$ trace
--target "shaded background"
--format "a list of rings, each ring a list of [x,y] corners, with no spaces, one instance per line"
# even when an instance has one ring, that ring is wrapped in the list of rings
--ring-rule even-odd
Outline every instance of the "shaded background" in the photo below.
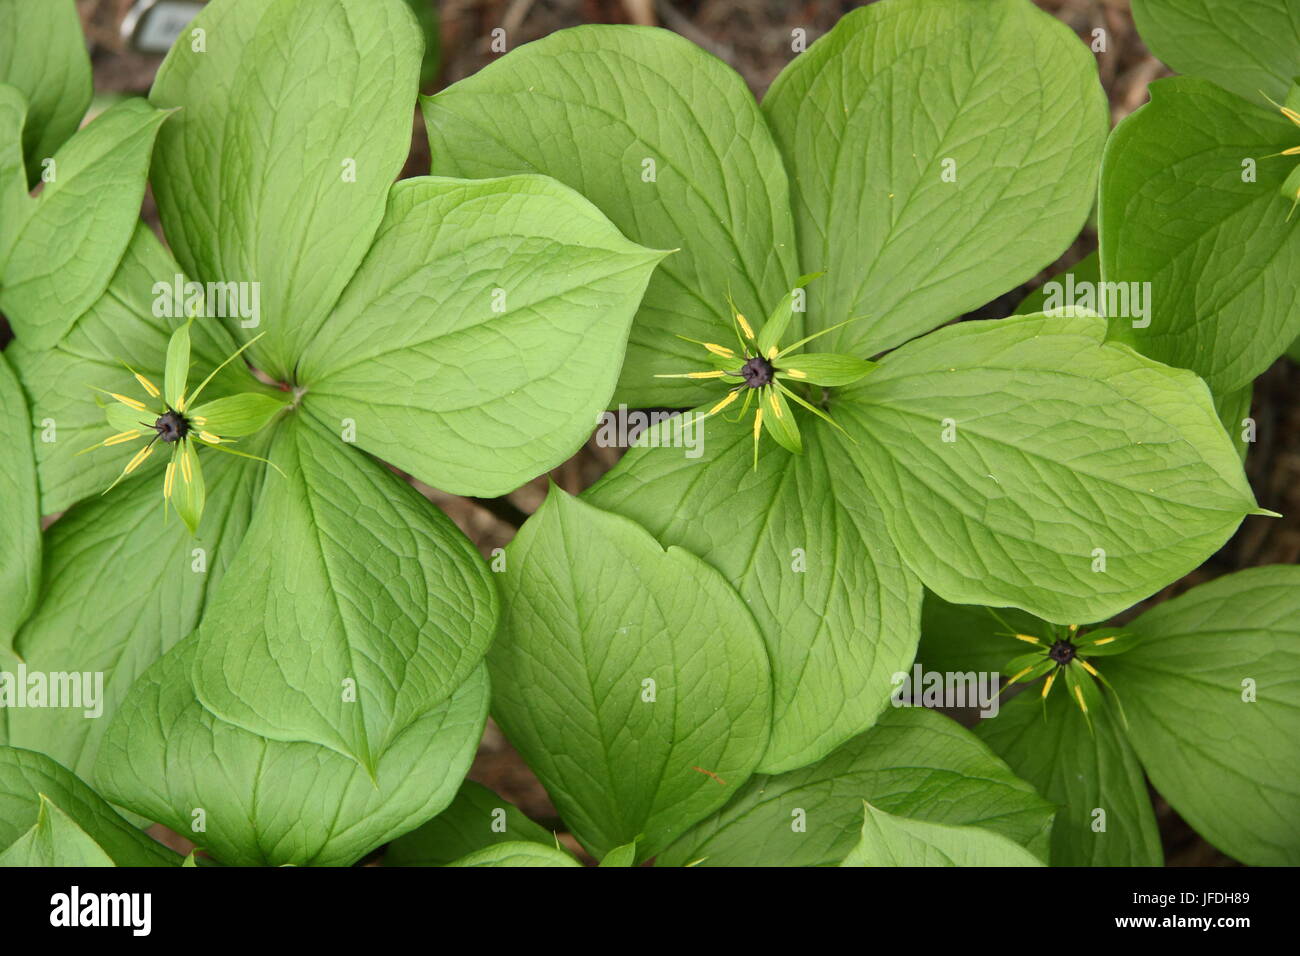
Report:
[[[671,28],[731,64],[759,97],[791,57],[791,30],[803,27],[810,42],[829,30],[846,11],[863,4],[834,0],[514,0],[410,0],[441,21],[440,51],[427,62],[425,93],[433,91],[473,73],[497,56],[489,48],[491,30],[503,26],[510,48],[560,29],[585,23],[638,23]],[[1253,565],[1300,562],[1300,367],[1282,358],[1256,382],[1252,414],[1258,425],[1257,441],[1248,455],[1247,472],[1260,504],[1291,517],[1279,520],[1249,518],[1229,543],[1200,568],[1149,601],[1158,602],[1218,575]],[[1106,30],[1106,51],[1097,54],[1100,75],[1109,97],[1114,123],[1146,101],[1148,83],[1171,72],[1148,52],[1134,29],[1128,0],[1034,0],[1090,42],[1095,28]],[[93,63],[98,110],[119,95],[146,94],[162,57],[134,52],[121,35],[121,25],[134,0],[77,0]],[[417,488],[452,517],[485,555],[509,542],[520,522],[539,505],[547,487],[545,475],[503,498],[486,501],[448,495],[408,478]],[[542,786],[490,721],[470,776],[519,806],[528,816],[554,829],[563,828]],[[1160,831],[1169,865],[1234,865],[1194,833],[1161,798],[1154,796]],[[584,490],[616,462],[622,451],[589,444],[549,475],[571,494]],[[1027,292],[1097,248],[1096,235],[1090,225],[1058,262],[1031,282],[963,318],[994,318],[1008,315]],[[424,175],[429,169],[428,147],[418,118],[413,116],[412,153],[402,176]],[[157,228],[156,211],[147,197],[144,218]],[[9,337],[0,317],[0,345]],[[189,845],[174,836],[168,841],[187,850]]]

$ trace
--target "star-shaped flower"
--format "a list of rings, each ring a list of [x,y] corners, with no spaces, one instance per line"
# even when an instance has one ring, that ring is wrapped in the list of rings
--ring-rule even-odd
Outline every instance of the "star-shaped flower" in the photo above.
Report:
[[[1002,691],[1021,681],[1032,681],[1046,675],[1040,698],[1045,702],[1059,676],[1063,674],[1071,698],[1091,725],[1090,712],[1102,702],[1097,681],[1113,691],[1109,684],[1088,658],[1118,654],[1131,649],[1137,637],[1118,628],[1101,628],[1082,635],[1077,624],[1062,628],[1051,624],[1051,632],[1043,637],[1018,633],[1008,633],[1016,639],[1034,645],[1036,650],[1012,659],[1006,666],[1012,675],[1003,686]]]

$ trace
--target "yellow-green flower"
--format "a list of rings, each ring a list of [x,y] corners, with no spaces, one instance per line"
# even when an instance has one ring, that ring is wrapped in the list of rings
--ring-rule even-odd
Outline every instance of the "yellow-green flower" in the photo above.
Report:
[[[1045,702],[1059,677],[1063,677],[1070,698],[1079,708],[1091,726],[1091,714],[1102,701],[1098,681],[1114,693],[1113,689],[1088,658],[1115,655],[1131,649],[1136,639],[1134,635],[1115,628],[1103,628],[1081,634],[1078,625],[1060,626],[1050,624],[1051,632],[1043,637],[1018,633],[1008,634],[1015,639],[1035,646],[1036,650],[1012,659],[1005,667],[1013,674],[1003,686],[1002,691],[1023,680],[1027,682],[1046,676],[1040,697]]]
[[[148,396],[148,401],[97,388],[114,401],[104,407],[108,423],[116,432],[83,452],[135,442],[148,436],[148,442],[137,450],[104,494],[150,459],[159,442],[172,446],[171,459],[164,472],[163,497],[175,510],[192,534],[196,532],[205,504],[206,492],[197,448],[203,446],[257,460],[266,460],[221,446],[233,439],[258,432],[286,405],[284,401],[266,393],[245,393],[196,404],[204,389],[222,369],[256,341],[256,337],[230,355],[192,392],[187,392],[190,361],[189,322],[174,332],[169,342],[162,390],[146,376],[127,367]]]
[[[1287,218],[1288,222],[1300,202],[1300,166],[1297,166],[1287,178],[1281,188],[1282,195],[1292,201],[1292,206]],[[1296,126],[1300,126],[1300,112],[1286,105],[1280,104],[1264,94],[1266,98],[1274,106],[1289,120]],[[1294,146],[1271,156],[1300,156],[1300,146]],[[1293,90],[1292,97],[1296,96]],[[1289,96],[1288,102],[1292,101]]]
[[[807,343],[854,320],[843,322],[781,348],[779,342],[793,320],[795,298],[806,284],[821,275],[817,273],[799,278],[756,335],[748,320],[731,303],[738,350],[719,344],[686,339],[706,349],[713,369],[657,376],[664,378],[719,379],[731,386],[725,397],[710,408],[703,418],[718,414],[738,400],[742,401],[737,421],[743,418],[753,402],[755,409],[753,431],[755,469],[757,464],[760,435],[764,429],[780,445],[793,453],[802,453],[802,438],[788,401],[799,405],[838,428],[826,412],[800,393],[805,386],[844,386],[860,380],[875,366],[872,362],[850,356],[832,353],[791,354]]]

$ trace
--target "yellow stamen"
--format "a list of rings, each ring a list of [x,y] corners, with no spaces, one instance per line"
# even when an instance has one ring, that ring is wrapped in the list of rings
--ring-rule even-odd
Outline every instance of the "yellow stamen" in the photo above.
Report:
[[[1071,633],[1077,631],[1079,624],[1071,624],[1068,628]]]
[[[1288,107],[1282,106],[1280,109],[1283,115],[1295,124],[1300,126],[1300,114]]]
[[[104,440],[101,444],[106,447],[119,444],[136,439],[143,433],[139,430],[132,430],[114,435]]]
[[[193,426],[201,428],[207,424],[207,419],[203,417],[190,417],[190,422]]]
[[[711,379],[723,377],[726,373],[721,370],[714,370],[716,371],[696,372],[688,373],[686,377],[694,379]]]
[[[198,436],[202,441],[213,445],[218,444],[222,441],[218,436],[210,432],[200,430]]]
[[[706,417],[714,415],[734,402],[739,396],[739,391],[731,391],[725,398],[710,409]]]
[[[773,413],[778,419],[782,419],[782,412],[776,391],[774,389],[768,392],[769,404],[771,405]]]
[[[768,350],[766,358],[769,360],[775,359],[779,353],[779,349],[775,344]]]
[[[1095,641],[1093,646],[1101,646],[1112,642],[1116,640],[1118,636],[1109,636]]]
[[[122,404],[137,411],[143,411],[147,409],[144,403],[132,398],[116,393],[109,392],[109,395]]]
[[[721,345],[710,343],[704,343],[704,347],[710,352],[721,357],[731,358],[735,356],[734,351]]]
[[[133,373],[137,380],[151,397],[156,398],[160,396],[160,390],[146,377],[138,373]]]
[[[1056,672],[1050,673],[1045,681],[1041,697],[1045,698],[1048,694],[1052,686],[1056,676]]]
[[[1074,689],[1077,700],[1082,711],[1086,714],[1088,710],[1087,706],[1084,700],[1082,689],[1080,686],[1076,685]]]
[[[1296,146],[1282,151],[1280,155],[1287,156],[1300,155],[1300,146]]]
[[[782,370],[784,374],[792,378],[803,379],[807,377],[806,373],[800,370],[787,368]]]
[[[1097,670],[1085,660],[1081,658],[1076,658],[1082,667],[1089,673],[1095,677],[1099,677]]]
[[[138,468],[152,453],[154,446],[150,444],[141,449],[130,461],[124,470],[123,474],[129,474]]]
[[[184,412],[186,405],[186,398],[183,392],[178,398],[176,409],[177,412]]]
[[[736,313],[735,317],[743,332],[746,337],[751,340],[755,339],[754,332],[744,316],[740,313]]]
[[[1032,636],[1021,634],[1014,634],[1013,637],[1018,640],[1032,644],[1039,645],[1040,643],[1039,639]]]
[[[1007,682],[1006,686],[1009,686],[1017,681],[1032,670],[1035,665],[1028,666],[1010,678]]]
[[[192,468],[189,455],[183,450],[180,456],[182,476],[184,481],[188,486],[192,481]]]
[[[763,410],[761,406],[756,409],[754,425],[753,436],[755,441],[758,441],[763,418]]]
[[[163,491],[165,499],[170,499],[173,490],[175,471],[175,461],[167,463],[164,480],[164,487]]]

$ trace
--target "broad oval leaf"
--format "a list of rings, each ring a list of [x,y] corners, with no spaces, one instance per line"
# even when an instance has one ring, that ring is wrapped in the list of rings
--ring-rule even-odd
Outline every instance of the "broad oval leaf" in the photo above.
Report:
[[[0,854],[0,867],[114,867],[114,862],[96,842],[44,794],[39,794],[40,806],[37,821],[30,830]]]
[[[582,867],[573,857],[556,847],[530,842],[503,842],[479,850],[446,865],[456,867]]]
[[[7,83],[21,91],[29,105],[26,125],[22,132],[21,144],[30,182],[36,182],[43,169],[43,163],[75,132],[91,101],[93,92],[91,67],[74,0],[41,0],[37,2],[8,0],[0,5],[0,83]]]
[[[194,656],[194,686],[204,706],[221,719],[273,740],[315,742],[353,758],[375,773],[383,757],[418,720],[445,700],[476,669],[496,628],[498,605],[493,582],[473,546],[442,513],[406,483],[300,412],[278,429],[270,459],[281,471],[270,470],[245,540],[205,615]]]
[[[412,722],[378,761],[373,777],[349,759],[315,743],[271,741],[217,719],[197,701],[189,677],[198,645],[193,638],[180,643],[137,681],[107,733],[96,767],[96,779],[114,801],[195,840],[223,863],[234,865],[346,866],[443,809],[451,800],[475,753],[486,719],[488,692],[486,671],[481,665],[447,698]],[[201,809],[205,831],[194,829]]]
[[[41,578],[42,541],[36,468],[32,444],[27,402],[17,378],[5,357],[5,353],[0,353],[0,446],[4,451],[0,459],[0,650],[9,650],[15,632],[34,607]]]
[[[964,867],[1043,866],[1042,862],[1016,843],[992,831],[976,827],[947,825],[895,816],[866,803],[860,840],[839,865],[847,867],[909,867],[932,866]]]
[[[818,866],[838,863],[852,848],[859,834],[863,799],[889,812],[937,823],[984,827],[1044,857],[1054,809],[971,733],[935,711],[916,708],[890,708],[870,731],[853,739],[816,764],[778,775],[752,777],[723,809],[702,822],[656,858],[656,865],[685,865],[700,860],[704,866]],[[800,820],[805,825],[801,831],[792,826]]]
[[[0,847],[10,847],[39,821],[42,794],[58,805],[119,866],[174,866],[181,862],[180,856],[169,851],[126,821],[102,798],[73,773],[43,754],[10,746],[0,746]]]
[[[155,109],[142,99],[128,99],[110,108],[67,142],[54,156],[54,177],[26,207],[22,222],[4,227],[9,234],[3,242],[11,245],[0,283],[0,304],[18,336],[29,348],[51,348],[106,291],[139,223],[139,215],[154,141],[169,112]]]
[[[685,407],[705,401],[710,392],[695,381],[652,377],[691,370],[700,364],[698,349],[677,336],[724,343],[734,338],[728,295],[744,313],[760,322],[788,291],[797,271],[787,174],[754,98],[737,72],[689,41],[664,29],[590,25],[562,31],[524,46],[423,102],[435,173],[480,178],[520,172],[545,173],[574,188],[598,206],[627,237],[648,247],[677,250],[651,278],[633,328],[615,401],[643,407]]]
[[[1120,612],[1203,562],[1256,507],[1238,458],[1216,415],[1204,383],[1187,371],[1165,368],[1122,345],[1102,344],[1106,324],[1098,318],[1039,315],[960,324],[939,330],[890,354],[860,385],[844,391],[831,413],[861,441],[850,447],[880,504],[892,537],[907,564],[939,596],[956,603],[1018,606],[1049,621],[1086,624]]]
[[[1092,206],[1096,169],[1109,122],[1093,55],[1065,25],[1024,0],[912,0],[871,5],[854,11],[785,68],[764,99],[763,108],[790,171],[801,266],[828,274],[809,289],[809,332],[865,315],[822,341],[827,350],[868,356],[914,337],[1013,288],[1053,261],[1076,236]]]
[[[1248,100],[1256,101],[1261,91],[1281,100],[1300,69],[1300,8],[1291,0],[1251,0],[1247,3],[1218,0],[1132,0],[1133,18],[1143,41],[1158,58],[1180,73],[1202,76]]]
[[[1251,866],[1293,866],[1300,863],[1296,821],[1300,816],[1300,779],[1296,759],[1296,730],[1300,719],[1300,565],[1247,569],[1199,586],[1148,611],[1125,627],[1141,637],[1133,649],[1104,663],[1104,671],[1118,693],[1131,727],[1130,740],[1156,788],[1200,834],[1222,851]]]
[[[187,274],[203,282],[260,282],[258,326],[246,319],[230,324],[245,340],[264,330],[266,335],[254,348],[261,368],[287,381],[303,348],[311,341],[366,252],[383,215],[385,199],[410,150],[411,111],[416,100],[422,41],[411,11],[399,0],[224,0],[206,6],[174,46],[160,68],[150,96],[155,106],[184,108],[160,136],[151,180],[167,238]]]
[[[1128,740],[1128,732],[1112,698],[1101,708],[1090,708],[1090,724],[1075,703],[1058,689],[1048,696],[1045,709],[1037,686],[1033,686],[1002,706],[998,714],[977,724],[974,732],[1011,766],[1012,770],[1059,807],[1053,824],[1050,862],[1055,866],[1162,866],[1163,852],[1143,769]],[[1112,664],[1106,661],[1100,669],[1109,678]],[[1120,704],[1127,707],[1128,697],[1120,697]]]
[[[681,548],[664,549],[642,528],[625,518],[603,512],[552,487],[546,501],[506,550],[502,629],[488,655],[494,690],[493,716],[542,782],[571,831],[597,857],[638,838],[638,857],[648,858],[728,799],[752,772],[766,745],[771,717],[771,686],[761,637],[742,601],[717,572]]]
[[[655,265],[665,255],[628,242],[585,198],[554,182],[534,175],[479,182],[423,177],[394,185],[388,212],[367,258],[303,357],[297,376],[309,389],[305,402],[315,415],[337,429],[351,421],[357,445],[447,492],[480,495],[504,494],[570,457],[585,442],[614,388],[636,304]]]
[[[891,674],[907,667],[915,655],[921,594],[920,582],[904,567],[869,488],[870,480],[849,451],[852,441],[811,416],[800,423],[809,438],[803,455],[790,455],[765,438],[757,469],[753,468],[751,427],[716,416],[700,423],[685,414],[651,429],[609,474],[586,493],[587,501],[637,520],[664,544],[684,547],[723,572],[757,618],[771,659],[774,688],[773,735],[758,769],[769,774],[807,765],[869,727],[888,702]]]
[[[1265,158],[1295,144],[1300,131],[1258,97],[1249,103],[1201,78],[1182,77],[1153,83],[1150,102],[1123,121],[1109,141],[1104,157],[1098,217],[1103,278],[1121,288],[1147,288],[1148,315],[1111,318],[1110,335],[1165,363],[1196,371],[1217,395],[1244,387],[1285,351],[1300,331],[1300,304],[1293,290],[1300,268],[1300,218],[1287,216],[1292,206],[1278,191],[1295,162],[1287,157]],[[1243,160],[1256,162],[1254,180],[1243,182]]]

